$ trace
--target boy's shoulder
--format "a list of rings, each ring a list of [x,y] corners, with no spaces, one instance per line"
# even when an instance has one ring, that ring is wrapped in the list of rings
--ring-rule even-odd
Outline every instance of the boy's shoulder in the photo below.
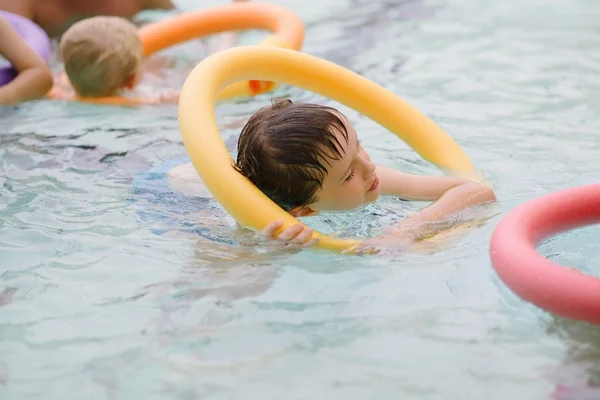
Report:
[[[191,196],[209,198],[213,197],[209,190],[206,187],[196,172],[191,162],[186,162],[188,163],[181,164],[174,167],[167,172],[166,177],[168,183],[173,190],[178,191],[186,195]]]

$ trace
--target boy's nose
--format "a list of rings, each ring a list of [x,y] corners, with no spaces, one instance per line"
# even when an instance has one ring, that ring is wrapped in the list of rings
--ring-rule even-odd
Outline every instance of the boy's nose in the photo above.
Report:
[[[366,177],[370,177],[373,175],[376,168],[376,165],[370,161],[371,160],[367,158],[363,158],[364,162],[364,176]]]

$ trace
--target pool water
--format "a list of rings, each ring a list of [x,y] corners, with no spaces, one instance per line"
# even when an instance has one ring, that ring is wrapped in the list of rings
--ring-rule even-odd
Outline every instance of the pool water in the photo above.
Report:
[[[488,2],[469,0],[322,0],[280,0],[305,20],[307,31],[305,51],[339,63],[391,89],[429,115],[455,138],[494,186],[499,201],[489,221],[460,235],[438,240],[424,251],[375,257],[351,257],[322,253],[272,254],[269,246],[254,248],[234,235],[234,222],[221,211],[195,210],[193,201],[148,188],[147,172],[186,155],[179,135],[176,106],[126,109],[42,101],[0,111],[0,399],[432,399],[501,399],[600,398],[590,383],[600,383],[600,329],[550,316],[514,296],[495,275],[488,257],[489,238],[500,217],[519,204],[551,191],[596,181],[599,175],[600,7],[595,0],[540,0]],[[374,161],[415,173],[438,174],[391,134],[353,111],[343,107]],[[350,214],[321,217],[310,224],[333,233],[366,236],[423,206],[388,199]],[[589,227],[554,238],[541,246],[539,251],[556,261],[600,276],[599,228]],[[216,109],[222,133],[231,149],[245,120],[271,96],[225,104]],[[272,96],[289,96],[298,101],[329,101],[296,88],[282,87]],[[214,241],[186,229],[196,223],[229,240]],[[185,0],[180,6],[191,10],[199,1]],[[136,184],[145,180],[146,193]],[[160,198],[171,203],[161,209]],[[257,33],[242,38],[250,43]]]

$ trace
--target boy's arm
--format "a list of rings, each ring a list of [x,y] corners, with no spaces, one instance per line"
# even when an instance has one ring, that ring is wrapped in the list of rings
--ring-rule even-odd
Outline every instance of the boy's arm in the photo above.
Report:
[[[36,54],[14,29],[6,19],[0,17],[0,53],[3,57],[7,59],[19,73],[17,77],[9,83],[0,87],[0,105],[12,105],[34,99],[43,97],[52,87],[52,75],[50,70],[40,56]]]
[[[452,214],[468,207],[495,201],[495,193],[488,187],[481,184],[452,177],[438,176],[421,176],[408,174],[384,167],[377,167],[377,175],[380,180],[380,190],[382,194],[394,195],[407,200],[420,201],[435,201],[434,203],[402,221],[392,228],[391,235],[399,234],[406,237],[410,240],[418,240],[435,233],[444,228],[439,225],[428,224],[442,221]]]

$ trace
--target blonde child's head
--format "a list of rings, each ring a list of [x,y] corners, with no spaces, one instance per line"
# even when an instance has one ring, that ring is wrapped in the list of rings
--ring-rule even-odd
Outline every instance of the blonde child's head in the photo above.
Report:
[[[127,87],[132,88],[136,83],[140,70],[143,54],[142,44],[137,34],[137,27],[126,19],[118,17],[99,16],[83,20],[73,25],[63,36],[60,43],[60,53],[65,66],[66,73],[74,88],[79,95],[89,97],[99,97],[112,95],[119,90]]]

